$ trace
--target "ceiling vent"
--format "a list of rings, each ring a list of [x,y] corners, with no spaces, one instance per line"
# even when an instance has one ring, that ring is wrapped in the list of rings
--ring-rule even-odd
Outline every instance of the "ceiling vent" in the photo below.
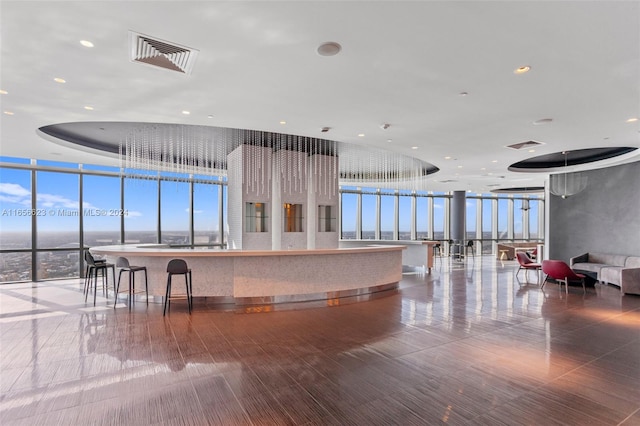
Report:
[[[130,60],[134,62],[140,62],[154,66],[186,74],[190,74],[199,51],[194,49],[141,34],[129,31]]]
[[[526,148],[534,147],[535,146],[541,145],[544,143],[530,140],[532,141],[527,141],[509,145],[506,147],[518,150]]]

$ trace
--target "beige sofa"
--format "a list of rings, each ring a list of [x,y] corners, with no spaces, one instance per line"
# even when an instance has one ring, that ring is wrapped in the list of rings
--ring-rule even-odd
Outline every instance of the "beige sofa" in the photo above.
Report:
[[[604,253],[591,252],[570,258],[570,265],[574,270],[594,273],[598,281],[619,286],[623,294],[636,294],[640,295],[640,256],[632,256],[608,254]]]

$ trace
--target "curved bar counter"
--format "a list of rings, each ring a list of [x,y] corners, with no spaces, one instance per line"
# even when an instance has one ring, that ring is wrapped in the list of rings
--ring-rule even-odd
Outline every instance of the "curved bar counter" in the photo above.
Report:
[[[307,301],[360,295],[397,288],[402,275],[402,251],[405,246],[374,246],[354,248],[287,250],[231,250],[209,249],[179,249],[161,245],[115,245],[90,248],[90,252],[95,255],[105,256],[113,264],[119,256],[127,257],[131,265],[146,266],[148,271],[149,295],[164,297],[167,277],[166,269],[168,261],[175,258],[184,259],[193,273],[193,297],[211,297],[222,303],[234,303],[239,305]],[[174,285],[180,285],[179,278]]]

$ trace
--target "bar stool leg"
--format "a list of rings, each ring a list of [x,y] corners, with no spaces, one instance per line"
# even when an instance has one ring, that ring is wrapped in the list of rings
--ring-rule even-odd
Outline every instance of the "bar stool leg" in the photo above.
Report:
[[[128,296],[129,304],[129,309],[130,311],[132,306],[133,300],[133,292],[135,288],[135,274],[133,271],[129,271],[129,292]]]
[[[148,307],[148,286],[147,273],[146,266],[143,270],[145,278],[145,284],[146,300],[146,304]]]
[[[120,269],[118,277],[118,279],[115,291],[114,302],[114,308],[115,310],[118,299],[119,289],[121,280],[121,276],[124,271],[123,269]],[[115,281],[115,277],[114,275],[114,279]]]
[[[170,305],[169,297],[171,289],[171,274],[169,274],[167,279],[167,283],[165,300],[164,305],[163,316],[165,316],[167,309],[168,304],[170,309]]]

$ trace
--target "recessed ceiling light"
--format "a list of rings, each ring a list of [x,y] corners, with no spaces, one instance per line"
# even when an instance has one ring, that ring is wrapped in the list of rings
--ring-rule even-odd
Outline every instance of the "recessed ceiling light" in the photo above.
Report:
[[[91,106],[84,106],[84,109],[90,111],[94,110],[95,109]]]
[[[95,46],[94,45],[92,42],[91,42],[87,40],[81,40],[80,43],[82,46],[90,48]]]
[[[630,123],[638,121],[638,118],[634,117],[632,118],[630,118],[625,121],[628,123]]]
[[[451,158],[451,156],[445,156],[444,159],[446,160],[450,160]]]
[[[278,122],[282,125],[286,125],[287,122],[283,120],[283,121]]]
[[[322,56],[334,56],[338,54],[341,50],[341,46],[339,43],[335,42],[325,42],[320,45],[317,49],[317,53]]]
[[[190,111],[184,110],[182,112],[183,115],[190,115]]]
[[[66,83],[66,80],[65,80],[61,78],[56,78],[58,77],[54,78],[54,81],[58,83]]]
[[[534,153],[535,151],[535,149],[531,149],[527,151],[530,153]]]
[[[459,169],[464,167],[462,165],[458,165],[457,168],[459,168]]]
[[[5,95],[9,93],[5,90],[0,90],[0,94]]]
[[[215,117],[212,115],[208,115],[207,117],[208,119],[212,119]]]
[[[492,160],[492,163],[496,163],[499,161],[497,160]]]
[[[416,146],[412,146],[411,148],[412,150],[416,150],[420,147]]]
[[[364,133],[360,133],[359,132],[358,137],[363,137],[366,135]]]
[[[387,139],[387,143],[391,143],[392,141],[392,139]]]
[[[528,72],[529,70],[530,72],[531,67],[527,65],[523,66],[522,66],[515,69],[514,72],[516,74],[523,74]]]
[[[461,93],[460,91],[459,96],[462,96],[463,97],[468,95],[468,92],[464,91],[462,92]]]
[[[14,115],[14,112],[10,111],[4,111],[4,114],[9,115]]]
[[[486,170],[486,167],[483,167],[479,170],[484,170],[482,171]]]

